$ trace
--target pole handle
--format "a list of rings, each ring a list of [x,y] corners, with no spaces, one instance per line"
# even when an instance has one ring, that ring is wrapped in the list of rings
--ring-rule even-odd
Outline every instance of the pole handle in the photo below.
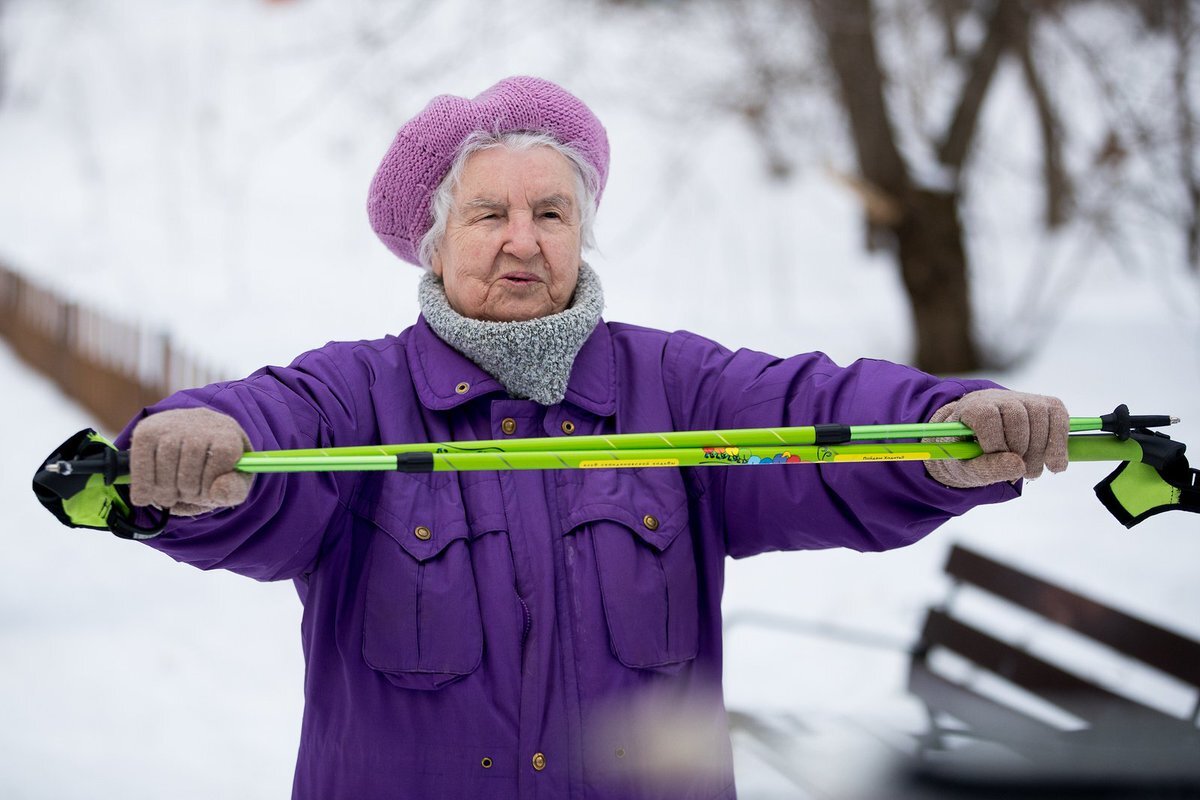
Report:
[[[1068,457],[1070,462],[1121,461],[1141,462],[1143,455],[1142,446],[1135,439],[1124,439],[1111,435],[1088,435],[1074,434],[1068,437]]]
[[[1123,441],[1129,439],[1135,430],[1169,426],[1178,423],[1179,419],[1166,415],[1131,415],[1126,404],[1119,404],[1113,412],[1100,417],[1101,425],[1100,430],[1114,434],[1117,438]]]
[[[43,470],[61,476],[100,474],[104,476],[104,485],[113,485],[120,477],[130,474],[129,452],[108,448],[100,455],[68,460],[57,460],[45,464]]]

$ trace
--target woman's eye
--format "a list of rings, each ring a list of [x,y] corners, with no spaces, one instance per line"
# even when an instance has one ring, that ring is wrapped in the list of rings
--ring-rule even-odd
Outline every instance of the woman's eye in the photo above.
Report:
[[[562,215],[556,211],[547,211],[549,212],[544,212],[543,217],[550,219],[561,219]]]

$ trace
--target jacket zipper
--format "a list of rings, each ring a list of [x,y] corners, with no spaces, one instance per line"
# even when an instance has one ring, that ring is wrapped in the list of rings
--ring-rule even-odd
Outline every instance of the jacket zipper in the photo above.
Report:
[[[524,627],[522,633],[520,642],[523,648],[526,641],[532,625],[532,616],[527,604],[518,592],[517,596],[522,608],[524,615]]]

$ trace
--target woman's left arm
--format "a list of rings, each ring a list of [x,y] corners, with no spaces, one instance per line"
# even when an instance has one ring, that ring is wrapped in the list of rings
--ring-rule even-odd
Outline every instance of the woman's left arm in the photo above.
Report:
[[[864,551],[884,550],[911,544],[950,518],[980,504],[1001,502],[1020,496],[1019,485],[1003,482],[975,488],[952,488],[932,478],[921,461],[887,463],[741,467],[708,470],[709,498],[720,504],[728,553],[737,558],[767,551],[843,547]],[[819,352],[782,359],[750,350],[731,351],[692,333],[674,334],[664,352],[664,372],[678,428],[703,429],[798,426],[828,423],[859,425],[928,421],[940,409],[974,391],[997,387],[989,381],[942,380],[909,367],[865,358],[843,369]]]

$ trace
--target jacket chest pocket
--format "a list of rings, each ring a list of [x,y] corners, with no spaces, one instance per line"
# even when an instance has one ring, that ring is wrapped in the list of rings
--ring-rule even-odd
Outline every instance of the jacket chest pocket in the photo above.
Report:
[[[409,476],[387,474],[380,483],[378,494],[356,503],[357,512],[376,526],[369,552],[365,583],[363,650],[364,662],[397,686],[432,691],[472,673],[481,663],[483,644],[479,599],[470,557],[470,534],[457,481],[451,476],[435,476],[431,482]]]
[[[617,469],[585,473],[577,480],[564,485],[563,533],[591,539],[612,652],[625,667],[673,672],[697,656],[699,637],[698,574],[689,523],[687,494],[677,469],[648,469],[635,472]]]

